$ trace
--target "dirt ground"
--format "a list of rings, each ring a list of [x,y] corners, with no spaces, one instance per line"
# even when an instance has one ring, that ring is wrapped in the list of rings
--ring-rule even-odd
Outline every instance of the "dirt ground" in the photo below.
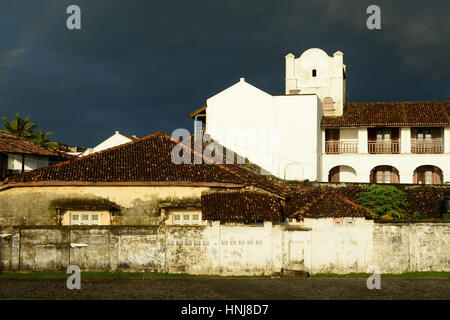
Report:
[[[132,279],[96,280],[81,280],[81,290],[71,290],[67,289],[65,280],[57,279],[0,279],[0,299],[121,299],[155,299],[170,300],[197,299],[204,300],[227,299],[252,300],[263,299],[285,300],[298,299],[441,299],[450,300],[450,279],[381,279],[381,290],[368,290],[366,284],[366,279],[361,278],[353,279],[301,279],[297,278],[239,279],[234,279],[152,279],[138,280]]]

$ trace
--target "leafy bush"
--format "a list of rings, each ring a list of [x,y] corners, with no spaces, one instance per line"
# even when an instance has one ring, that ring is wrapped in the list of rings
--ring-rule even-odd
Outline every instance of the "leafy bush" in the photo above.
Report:
[[[412,217],[413,220],[417,220],[426,219],[427,217],[426,215],[422,215],[417,212],[414,212],[413,216]]]
[[[407,205],[405,199],[406,193],[393,186],[385,185],[374,185],[366,186],[365,191],[361,192],[356,202],[361,205],[375,212],[379,217],[388,216],[397,219],[404,219],[407,215],[406,209]]]

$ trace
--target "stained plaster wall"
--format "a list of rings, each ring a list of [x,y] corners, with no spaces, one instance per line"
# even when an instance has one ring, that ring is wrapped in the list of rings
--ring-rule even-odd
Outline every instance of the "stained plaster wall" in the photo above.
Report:
[[[55,201],[67,200],[78,201],[82,204],[87,201],[102,203],[108,201],[118,207],[118,211],[113,213],[112,220],[112,225],[158,225],[161,221],[161,209],[163,205],[182,206],[186,203],[200,205],[201,193],[211,189],[206,187],[186,187],[172,186],[168,187],[128,186],[119,187],[109,186],[92,186],[62,187],[17,187],[0,191],[0,226],[31,225],[57,225],[63,222],[54,205]],[[96,210],[95,205],[90,210]]]
[[[394,273],[422,271],[450,271],[450,251],[449,247],[450,223],[377,224],[363,219],[354,219],[351,226],[344,221],[341,227],[332,219],[305,219],[303,226],[282,226],[269,223],[250,225],[228,225],[212,222],[205,226],[118,226],[92,227],[0,227],[0,266],[5,271],[65,270],[69,264],[79,265],[82,270],[101,270],[146,271],[177,273],[225,275],[270,275],[279,273],[282,269],[303,270],[313,273],[337,273],[366,272],[369,266],[378,266],[382,273]]]

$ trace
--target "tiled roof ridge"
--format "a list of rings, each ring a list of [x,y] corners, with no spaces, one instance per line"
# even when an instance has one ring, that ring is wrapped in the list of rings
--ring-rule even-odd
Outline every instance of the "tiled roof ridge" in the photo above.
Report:
[[[260,189],[253,189],[247,188],[244,186],[243,188],[235,189],[230,189],[214,191],[204,191],[201,193],[206,195],[215,194],[231,194],[236,193],[234,194],[243,193],[241,194],[248,193],[255,193],[268,195],[273,196],[277,196],[272,192]],[[284,201],[284,196],[283,199]]]
[[[375,216],[375,214],[369,209],[351,200],[345,196],[337,192],[337,190],[331,190],[332,193],[339,198],[345,202],[351,205],[356,208],[369,212],[371,215]]]
[[[297,217],[300,213],[304,214],[318,202],[323,200],[327,196],[334,196],[344,202],[350,205],[356,209],[358,210],[362,210],[368,213],[373,217],[377,216],[369,209],[364,207],[363,206],[356,203],[345,196],[339,193],[338,190],[325,188],[321,194],[309,202],[307,202],[304,206],[300,208],[291,215]],[[304,191],[309,192],[313,190],[314,189],[310,189]]]
[[[300,208],[295,212],[291,215],[294,216],[298,216],[300,212],[303,213],[307,211],[309,209],[318,201],[323,199],[326,194],[327,191],[324,192],[320,194],[320,195],[309,202],[307,202],[304,206]]]
[[[182,145],[185,150],[187,147],[187,151],[191,151],[194,155],[195,154],[199,156],[203,159],[207,159],[210,163],[218,166],[222,169],[229,172],[234,175],[241,179],[246,180],[245,177],[244,177],[235,171],[224,165],[220,163],[217,163],[215,160],[197,152],[195,149],[190,146],[189,146],[167,134],[162,132],[162,134],[166,135],[169,138],[174,142]],[[271,182],[273,183],[280,187],[286,192],[287,190],[284,186],[274,181]],[[248,183],[244,183],[245,187],[246,186],[250,185]],[[272,192],[270,192],[274,194],[276,193]],[[268,190],[263,190],[266,191]]]
[[[440,101],[409,101],[387,102],[347,102],[341,116],[323,116],[321,122],[321,128],[349,127],[392,126],[450,126],[450,101],[446,100]]]
[[[119,145],[115,146],[95,152],[81,157],[77,157],[66,161],[39,168],[29,172],[25,172],[30,174],[34,172],[38,171],[42,169],[46,169],[60,166],[72,163],[93,157],[94,156],[108,152],[112,150],[117,149],[126,145],[130,145],[142,140],[146,140],[154,136],[158,135],[165,134],[165,133],[161,131],[158,131],[154,133],[141,138],[136,139],[124,144]],[[24,174],[26,173],[21,173]]]

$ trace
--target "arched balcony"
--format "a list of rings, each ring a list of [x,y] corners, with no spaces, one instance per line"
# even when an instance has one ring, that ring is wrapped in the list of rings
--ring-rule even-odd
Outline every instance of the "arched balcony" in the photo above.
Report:
[[[423,165],[425,166],[420,166],[416,168],[413,174],[413,183],[416,184],[442,184],[443,182],[443,175],[442,170],[438,167],[430,165]]]
[[[356,182],[357,175],[355,169],[349,166],[342,165],[340,166],[336,166],[332,168],[329,172],[328,177],[328,181],[331,182]]]
[[[391,166],[384,165],[382,166],[378,166],[372,169],[370,175],[370,183],[399,183],[400,179],[398,170],[395,167]]]

